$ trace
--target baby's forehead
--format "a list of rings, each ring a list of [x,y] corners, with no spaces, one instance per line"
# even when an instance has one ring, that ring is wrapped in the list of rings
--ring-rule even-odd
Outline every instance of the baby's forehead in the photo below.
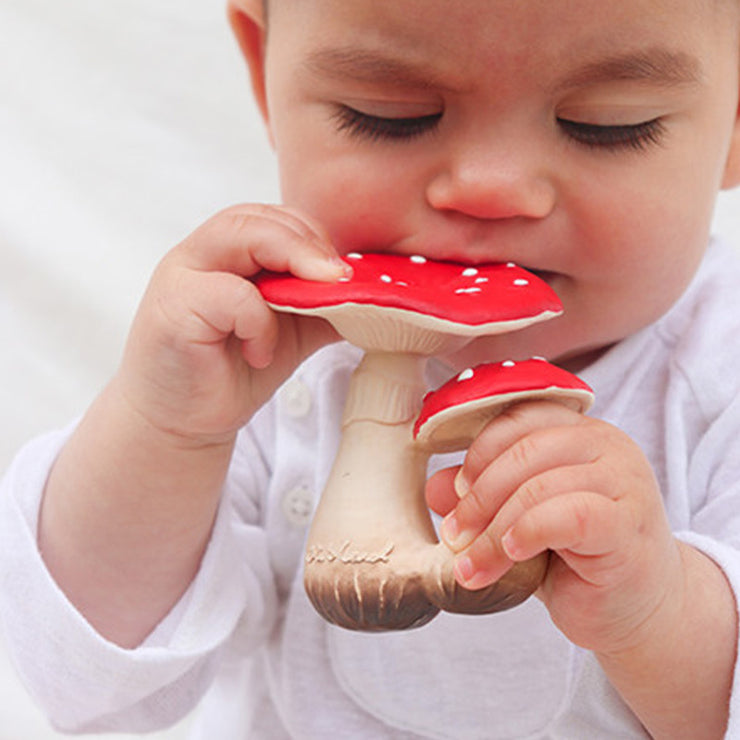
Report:
[[[731,12],[740,23],[740,0],[682,0],[687,6],[695,6],[697,14],[703,11],[722,11]],[[303,4],[311,4],[314,0],[259,0],[261,5],[265,22],[267,21],[270,8],[280,6],[293,5],[299,2]],[[490,0],[490,7],[492,14],[500,9],[495,7],[501,0]],[[604,0],[592,0],[594,9],[597,13]],[[570,14],[568,8],[563,7],[563,14]],[[466,0],[454,0],[453,2],[465,4]],[[531,0],[517,0],[516,2],[525,3]],[[670,0],[665,0],[666,7],[670,6]],[[365,0],[370,3],[375,3],[379,0]],[[511,0],[504,0],[507,4]],[[559,0],[554,0],[556,5]]]
[[[263,23],[266,29],[281,19],[293,24],[292,11],[305,10],[312,14],[316,12],[333,25],[348,24],[356,29],[368,22],[371,26],[376,21],[375,10],[379,11],[379,17],[385,17],[388,9],[396,24],[413,28],[425,16],[445,15],[444,30],[437,35],[446,36],[458,27],[456,20],[462,18],[461,25],[467,25],[471,12],[478,20],[478,27],[506,25],[507,13],[514,12],[513,23],[520,10],[531,14],[530,19],[542,18],[534,24],[546,38],[557,38],[561,33],[549,24],[580,17],[587,36],[589,21],[599,20],[603,25],[609,23],[604,17],[604,0],[551,0],[545,3],[541,0],[488,0],[482,3],[477,0],[444,0],[441,4],[432,0],[429,9],[420,17],[420,0],[276,0],[251,0],[253,7],[261,7]],[[665,20],[679,15],[686,22],[687,15],[694,18],[688,23],[695,28],[714,25],[718,17],[725,28],[740,29],[740,0],[651,0],[650,3],[637,2],[621,4],[620,17],[638,29],[643,25],[649,27],[656,14]],[[515,29],[511,29],[510,39],[516,39],[519,34]],[[740,32],[736,37],[740,48]]]

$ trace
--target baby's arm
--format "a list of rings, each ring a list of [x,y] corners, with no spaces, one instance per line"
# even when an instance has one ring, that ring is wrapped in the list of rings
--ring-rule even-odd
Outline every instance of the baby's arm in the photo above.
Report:
[[[513,408],[491,424],[472,445],[456,481],[452,470],[443,472],[429,482],[428,499],[435,510],[448,516],[441,529],[446,542],[459,553],[456,573],[463,584],[477,589],[499,578],[514,561],[527,559],[549,548],[554,555],[539,594],[556,625],[573,642],[594,652],[613,685],[655,738],[721,738],[726,728],[737,637],[737,614],[731,589],[718,565],[698,551],[676,540],[670,531],[657,482],[640,448],[622,432],[605,422],[584,417],[555,404],[535,403]],[[462,496],[458,504],[453,485]]]
[[[274,315],[247,278],[264,268],[321,280],[338,279],[345,269],[320,229],[295,212],[270,206],[239,206],[218,214],[165,256],[155,272],[135,318],[119,370],[88,411],[55,464],[47,484],[39,524],[39,546],[50,572],[75,606],[102,635],[126,648],[138,645],[170,610],[194,577],[207,544],[238,429],[258,410],[304,357],[336,337],[327,323],[318,320]]]

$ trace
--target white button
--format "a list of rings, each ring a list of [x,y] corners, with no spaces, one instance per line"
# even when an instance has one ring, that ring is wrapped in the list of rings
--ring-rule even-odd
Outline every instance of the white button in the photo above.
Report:
[[[313,494],[306,486],[298,486],[288,491],[284,496],[281,503],[283,513],[290,524],[296,527],[304,527],[309,524],[313,513]]]
[[[311,411],[312,401],[310,390],[304,383],[298,380],[294,380],[287,383],[280,392],[280,401],[281,407],[286,414],[291,417],[296,419],[305,417]]]

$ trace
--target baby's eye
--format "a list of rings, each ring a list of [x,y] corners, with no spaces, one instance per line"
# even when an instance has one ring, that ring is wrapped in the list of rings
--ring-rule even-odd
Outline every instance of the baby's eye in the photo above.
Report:
[[[635,124],[613,125],[603,125],[587,123],[558,118],[558,123],[562,130],[573,140],[585,146],[596,149],[613,150],[631,149],[641,151],[653,145],[658,145],[662,142],[665,132],[665,126],[661,118],[657,118]]]
[[[362,112],[342,104],[337,110],[334,116],[339,131],[343,131],[352,135],[372,140],[410,140],[432,131],[436,128],[442,116],[442,112],[412,117],[383,117]]]

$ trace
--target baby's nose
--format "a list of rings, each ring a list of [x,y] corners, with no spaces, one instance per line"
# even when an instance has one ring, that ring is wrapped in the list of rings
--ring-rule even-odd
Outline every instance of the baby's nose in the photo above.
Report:
[[[509,148],[505,142],[491,142],[487,145],[459,146],[451,149],[440,157],[440,166],[429,182],[426,193],[427,200],[433,208],[443,211],[454,211],[480,219],[501,219],[518,217],[534,219],[543,219],[553,210],[557,197],[555,181],[548,171],[548,167],[535,151],[523,144]]]

